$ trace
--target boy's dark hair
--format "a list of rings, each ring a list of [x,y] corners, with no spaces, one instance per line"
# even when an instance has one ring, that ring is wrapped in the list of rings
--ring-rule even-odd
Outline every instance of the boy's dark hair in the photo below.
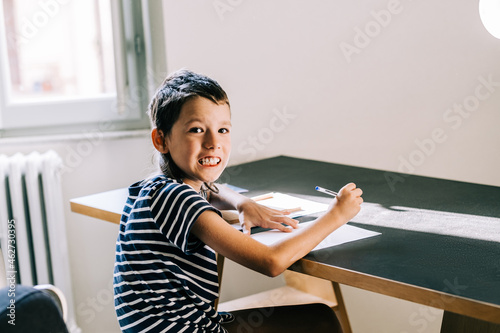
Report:
[[[148,114],[153,126],[162,132],[164,136],[168,136],[171,132],[173,125],[178,120],[183,105],[189,100],[196,97],[203,97],[208,99],[217,104],[227,104],[229,107],[229,101],[225,92],[219,84],[214,80],[208,77],[185,69],[181,69],[173,73],[166,78],[156,92],[151,101],[148,108]],[[181,169],[175,164],[169,153],[165,154],[161,154],[160,165],[161,171],[168,177],[180,180],[185,176]]]

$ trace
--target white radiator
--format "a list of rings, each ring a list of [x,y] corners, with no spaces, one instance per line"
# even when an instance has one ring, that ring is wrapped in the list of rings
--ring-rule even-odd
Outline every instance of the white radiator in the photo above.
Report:
[[[7,274],[15,274],[18,283],[25,285],[34,285],[51,284],[62,290],[68,303],[67,324],[68,330],[73,333],[81,331],[76,324],[69,267],[69,262],[60,173],[62,166],[62,160],[53,150],[42,154],[35,152],[28,155],[17,154],[10,157],[0,154],[0,244],[4,258]],[[15,243],[8,241],[15,236]]]

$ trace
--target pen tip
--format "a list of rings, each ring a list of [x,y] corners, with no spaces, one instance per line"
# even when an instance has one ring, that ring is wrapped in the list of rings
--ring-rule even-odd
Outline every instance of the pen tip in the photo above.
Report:
[[[319,190],[319,186],[317,186],[316,185],[315,190]]]

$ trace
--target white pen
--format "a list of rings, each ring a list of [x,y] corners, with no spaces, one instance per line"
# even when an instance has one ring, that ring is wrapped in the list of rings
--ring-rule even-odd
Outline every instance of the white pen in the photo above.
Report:
[[[322,187],[318,186],[316,186],[315,189],[320,192],[333,196],[337,196],[338,194],[338,193]]]

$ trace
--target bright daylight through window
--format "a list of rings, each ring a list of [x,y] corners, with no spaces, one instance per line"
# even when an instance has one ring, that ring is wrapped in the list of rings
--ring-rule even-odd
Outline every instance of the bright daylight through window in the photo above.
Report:
[[[113,129],[144,128],[144,123],[142,99],[146,97],[144,79],[144,66],[144,51],[141,12],[141,2],[132,2],[125,0],[3,0],[0,4],[0,137],[77,132],[85,128],[96,128],[100,124],[113,122]]]
[[[96,96],[102,94],[115,94],[113,48],[109,1],[40,1],[36,7],[31,0],[4,0],[4,15],[10,75],[10,97],[13,103],[36,99],[53,99]]]

